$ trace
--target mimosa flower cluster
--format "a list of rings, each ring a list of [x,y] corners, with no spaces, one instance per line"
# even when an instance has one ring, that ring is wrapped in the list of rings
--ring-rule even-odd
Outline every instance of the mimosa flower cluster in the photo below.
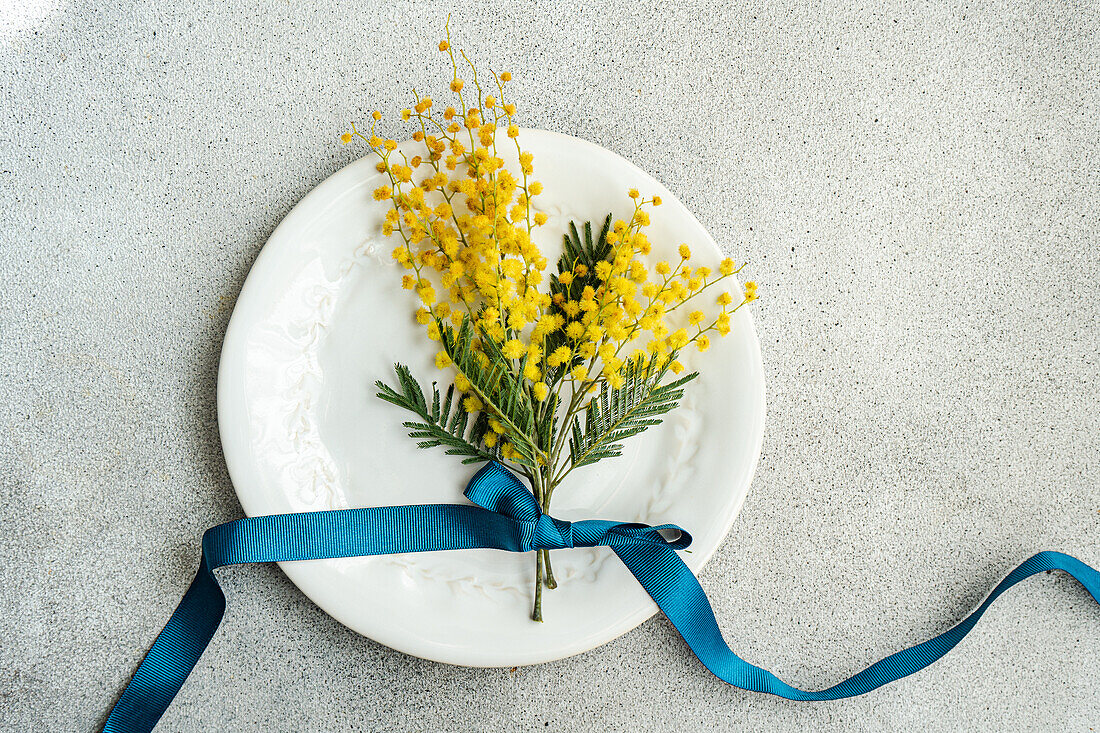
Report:
[[[508,101],[509,72],[493,73],[486,81],[461,51],[470,79],[464,80],[448,33],[438,47],[451,60],[450,103],[445,106],[414,92],[413,105],[399,114],[411,127],[415,149],[378,135],[379,111],[374,111],[368,134],[354,127],[341,141],[361,138],[377,156],[377,169],[388,181],[372,192],[376,200],[390,203],[381,232],[399,240],[391,256],[405,271],[401,284],[419,300],[415,318],[440,345],[435,366],[453,372],[453,386],[443,403],[437,391],[430,406],[406,368],[398,366],[402,392],[379,384],[381,397],[418,413],[424,422],[407,423],[423,447],[443,446],[468,461],[500,460],[527,477],[545,511],[554,489],[573,469],[619,453],[620,441],[661,421],[657,417],[675,406],[691,374],[666,383],[665,376],[685,371],[678,357],[685,348],[707,351],[712,339],[730,333],[732,313],[757,297],[754,282],[731,290],[742,267],[727,259],[712,265],[694,263],[688,243],[679,245],[676,258],[651,262],[650,217],[662,198],[628,190],[634,209],[629,219],[605,220],[600,228],[571,226],[555,273],[533,239],[549,218],[536,205],[544,187],[535,177],[534,156],[522,148],[515,105]],[[539,551],[535,617],[541,619],[541,587],[555,587],[547,553]]]

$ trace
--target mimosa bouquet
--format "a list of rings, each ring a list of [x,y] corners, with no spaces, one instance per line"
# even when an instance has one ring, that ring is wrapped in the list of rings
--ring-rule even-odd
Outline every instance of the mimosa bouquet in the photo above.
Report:
[[[375,200],[390,202],[382,232],[399,240],[391,256],[406,270],[401,283],[419,299],[414,318],[440,346],[434,362],[454,380],[446,389],[423,389],[406,366],[396,364],[397,387],[378,381],[379,397],[416,414],[405,426],[421,448],[441,447],[467,464],[496,460],[526,478],[537,502],[546,513],[557,488],[578,468],[621,454],[624,441],[658,424],[678,403],[695,373],[687,373],[678,356],[688,347],[706,352],[712,337],[729,333],[731,313],[757,297],[753,281],[738,287],[734,277],[744,267],[729,259],[707,265],[693,262],[689,243],[678,246],[679,260],[650,262],[651,243],[646,234],[652,211],[663,202],[634,189],[624,192],[634,204],[631,218],[569,224],[554,272],[532,236],[549,218],[535,206],[544,186],[536,179],[532,153],[523,150],[515,105],[508,101],[509,72],[491,73],[488,81],[460,51],[470,82],[464,80],[448,34],[438,48],[450,58],[452,103],[444,108],[413,91],[413,105],[399,116],[413,127],[416,154],[377,133],[382,114],[375,110],[368,134],[353,126],[342,142],[360,138],[378,157],[377,167],[390,181],[373,192]],[[532,618],[542,621],[542,590],[556,587],[548,550],[537,550]],[[519,165],[506,167],[506,155]]]

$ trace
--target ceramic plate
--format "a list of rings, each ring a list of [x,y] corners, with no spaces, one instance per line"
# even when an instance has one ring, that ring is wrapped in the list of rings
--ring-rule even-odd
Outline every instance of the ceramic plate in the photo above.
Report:
[[[461,490],[477,469],[437,450],[417,450],[401,425],[411,415],[374,397],[376,378],[393,383],[393,362],[406,362],[423,382],[441,378],[432,362],[435,350],[413,319],[412,294],[399,288],[401,272],[388,256],[395,244],[379,232],[385,207],[370,195],[383,181],[370,156],[343,168],[306,196],[276,229],[254,264],[235,307],[223,346],[218,385],[219,422],[225,457],[239,500],[248,515],[415,503],[465,502]],[[478,550],[282,563],[283,570],[318,606],[349,627],[392,648],[427,659],[470,666],[510,666],[544,662],[583,652],[616,638],[656,613],[656,606],[609,549],[556,550],[552,557],[559,588],[544,594],[544,624],[529,620],[534,573],[534,555]],[[759,346],[747,307],[734,315],[731,334],[687,361],[703,373],[662,425],[630,440],[622,457],[577,470],[555,494],[552,514],[564,519],[601,518],[682,525],[696,540],[685,561],[697,573],[725,536],[746,495],[763,440],[764,390]],[[677,244],[689,242],[699,263],[720,260],[719,249],[697,220],[658,182],[613,152],[581,140],[546,131],[523,130],[519,141],[534,154],[536,177],[546,186],[535,207],[550,215],[538,243],[555,263],[568,221],[601,221],[609,211],[626,219],[632,210],[625,191],[632,186],[665,199],[652,215],[653,258],[674,259]]]

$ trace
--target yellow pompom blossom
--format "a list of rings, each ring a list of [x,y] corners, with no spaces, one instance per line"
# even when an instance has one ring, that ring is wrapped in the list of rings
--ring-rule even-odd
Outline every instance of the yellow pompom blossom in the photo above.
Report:
[[[412,142],[400,145],[380,133],[381,113],[373,112],[369,133],[343,134],[342,143],[357,135],[377,156],[384,182],[371,191],[374,199],[388,204],[381,231],[399,241],[391,257],[404,270],[400,285],[418,297],[414,320],[425,327],[429,338],[443,343],[434,364],[453,372],[458,404],[486,427],[471,449],[506,462],[530,479],[538,502],[547,510],[553,489],[580,461],[572,454],[570,426],[580,419],[601,390],[619,390],[639,374],[679,374],[686,369],[678,357],[688,346],[705,352],[713,335],[728,335],[734,311],[756,298],[756,284],[748,281],[738,298],[723,284],[743,269],[728,258],[715,265],[694,265],[689,244],[678,245],[673,261],[651,261],[650,214],[663,200],[632,188],[625,194],[633,209],[628,219],[608,220],[598,242],[600,256],[563,256],[555,273],[548,273],[549,262],[534,241],[534,233],[551,220],[536,204],[544,186],[534,178],[535,157],[522,147],[515,105],[509,101],[507,72],[484,77],[460,50],[469,78],[464,80],[448,34],[437,46],[450,59],[452,100],[444,105],[417,94],[399,117],[413,125]],[[520,385],[531,407],[535,426],[549,418],[548,438],[533,438],[493,399],[479,368]],[[450,351],[460,326],[472,334],[471,352],[461,357]],[[548,558],[539,553],[540,580],[545,559],[547,587],[553,587]]]

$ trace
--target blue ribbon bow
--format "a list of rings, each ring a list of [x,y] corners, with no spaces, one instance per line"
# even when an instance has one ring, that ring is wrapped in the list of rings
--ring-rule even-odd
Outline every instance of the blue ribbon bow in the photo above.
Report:
[[[606,520],[585,520],[574,523],[554,518],[544,514],[531,492],[527,490],[516,476],[497,463],[489,463],[474,476],[463,493],[474,504],[513,520],[520,533],[516,547],[499,548],[520,552],[601,546],[616,547],[652,545],[678,550],[687,548],[692,542],[691,536],[674,524],[654,526],[637,523],[623,523]],[[661,531],[677,532],[679,537],[671,542],[662,535]]]
[[[201,564],[194,581],[111,711],[103,730],[109,733],[138,733],[152,730],[196,664],[224,616],[225,599],[212,571],[226,565],[478,548],[523,552],[541,549],[607,546],[618,556],[663,611],[697,657],[713,674],[733,686],[796,700],[831,700],[859,695],[921,670],[951,650],[972,628],[996,598],[1019,581],[1045,570],[1062,570],[1076,578],[1100,604],[1100,572],[1073,557],[1057,552],[1039,552],[1011,572],[975,611],[945,633],[919,645],[897,652],[833,687],[817,692],[797,690],[768,672],[742,660],[725,644],[711,607],[699,583],[675,551],[689,547],[692,537],[675,525],[657,526],[599,520],[568,522],[546,516],[520,480],[499,464],[489,463],[474,476],[464,493],[476,506],[441,504],[368,508],[250,517],[212,527],[203,535]],[[660,532],[679,531],[679,538],[669,541]]]

